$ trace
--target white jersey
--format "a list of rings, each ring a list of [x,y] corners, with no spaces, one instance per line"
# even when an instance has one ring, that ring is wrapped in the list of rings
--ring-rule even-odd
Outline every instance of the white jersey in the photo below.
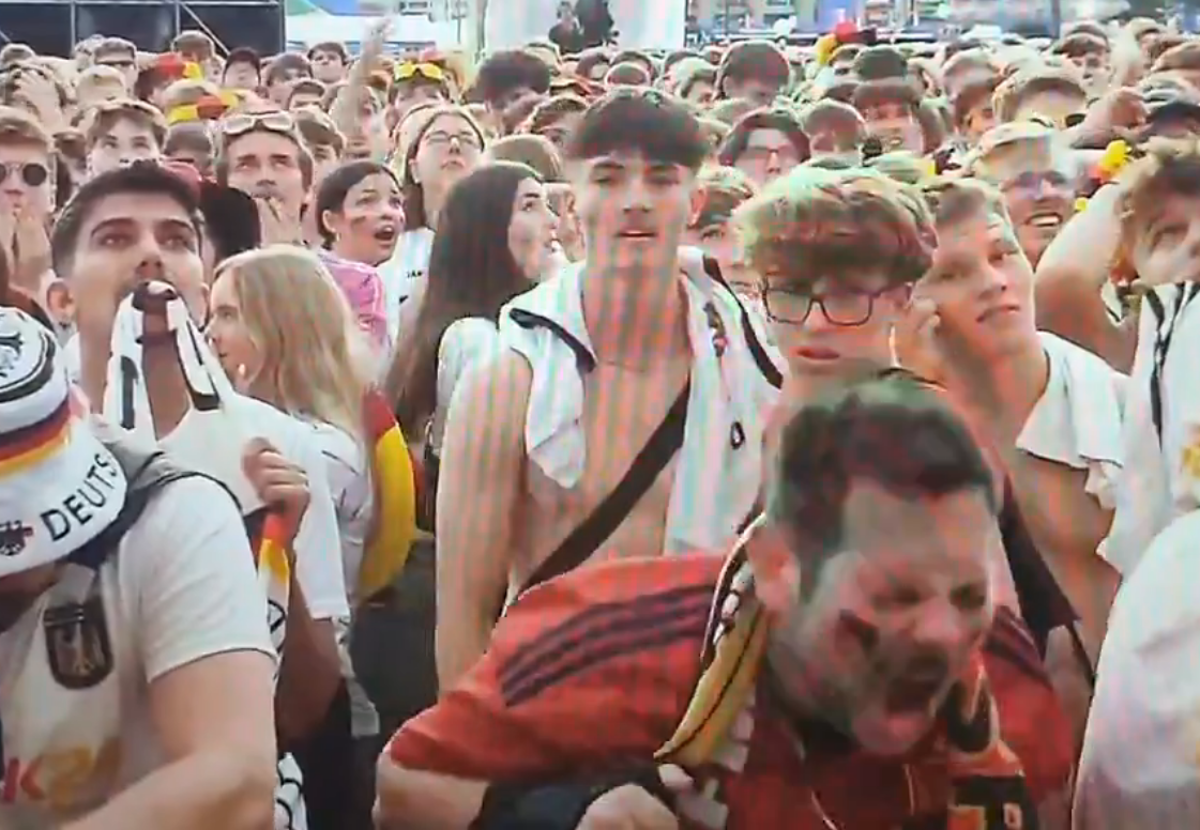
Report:
[[[158,493],[119,543],[119,548],[95,571],[68,564],[60,582],[0,638],[0,717],[3,727],[3,762],[0,766],[0,826],[8,830],[47,830],[91,811],[164,764],[165,757],[150,719],[149,688],[157,679],[184,665],[221,653],[249,650],[275,655],[267,625],[266,597],[257,582],[253,557],[235,503],[216,483],[195,476],[175,481]],[[56,593],[75,577],[87,579],[86,601],[72,607],[74,614],[61,615]]]

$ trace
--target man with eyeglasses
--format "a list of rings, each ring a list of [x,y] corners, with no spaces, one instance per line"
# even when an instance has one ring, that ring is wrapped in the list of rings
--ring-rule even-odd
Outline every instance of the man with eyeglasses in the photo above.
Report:
[[[761,263],[763,304],[778,346],[788,360],[790,370],[785,383],[792,388],[791,398],[804,399],[861,364],[887,366],[892,364],[891,333],[905,316],[912,286],[928,266],[928,250],[917,244],[932,245],[932,240],[923,240],[916,218],[924,210],[910,214],[906,200],[914,198],[880,176],[863,172],[844,173],[812,168],[798,168],[766,190],[784,197],[779,201],[768,200],[765,194],[743,207],[736,216],[748,250],[778,247],[791,252],[772,261],[779,264]],[[779,239],[780,228],[797,229],[793,252],[789,239]]]
[[[304,144],[294,119],[288,112],[268,109],[230,113],[218,123],[217,173],[219,182],[242,191],[253,197],[258,208],[264,244],[279,243],[303,244],[302,215],[305,198],[312,181],[313,160]]]

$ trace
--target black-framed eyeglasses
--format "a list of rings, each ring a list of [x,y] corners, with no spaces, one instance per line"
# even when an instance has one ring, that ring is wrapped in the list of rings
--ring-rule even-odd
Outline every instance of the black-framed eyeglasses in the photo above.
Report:
[[[843,327],[851,327],[863,325],[872,317],[875,300],[890,289],[886,288],[874,291],[844,291],[821,294],[778,288],[767,288],[762,293],[764,307],[769,320],[792,325],[800,325],[807,321],[814,307],[820,307],[822,314],[830,324]]]
[[[35,162],[21,164],[0,164],[0,184],[4,183],[10,175],[19,175],[24,184],[30,187],[39,187],[49,179],[49,170],[45,165]]]

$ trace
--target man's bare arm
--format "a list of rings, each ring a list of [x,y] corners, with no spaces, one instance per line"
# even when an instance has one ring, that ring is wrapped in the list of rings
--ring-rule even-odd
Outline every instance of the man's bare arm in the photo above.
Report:
[[[404,769],[391,760],[385,751],[377,765],[377,799],[374,812],[376,825],[381,830],[467,830],[479,814],[488,785],[484,782],[461,779],[450,776]]]
[[[251,651],[235,651],[204,658],[171,671],[151,683],[149,693],[153,721],[169,763],[113,799],[104,808],[77,822],[66,826],[65,830],[125,830],[143,827],[161,830],[268,830],[272,826],[276,769],[273,705],[274,660],[268,655]]]
[[[456,682],[486,650],[492,627],[502,605],[513,555],[515,515],[524,478],[524,427],[532,372],[522,356],[508,351],[492,363],[476,366],[459,382],[447,416],[437,496],[437,622],[436,651],[439,680],[443,690]]]

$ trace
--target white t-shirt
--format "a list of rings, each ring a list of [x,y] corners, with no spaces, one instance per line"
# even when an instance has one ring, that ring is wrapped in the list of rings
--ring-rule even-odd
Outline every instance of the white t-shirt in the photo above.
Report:
[[[428,228],[420,228],[403,233],[397,243],[391,258],[378,267],[383,284],[390,341],[396,343],[399,330],[399,316],[401,307],[410,296],[419,292],[427,276],[428,268],[435,231]]]
[[[471,317],[457,320],[446,329],[439,344],[436,381],[436,407],[431,421],[429,437],[430,445],[435,455],[439,455],[448,409],[458,382],[473,364],[495,359],[501,352],[498,329],[493,321],[482,318]]]
[[[274,655],[267,624],[266,599],[257,580],[254,562],[236,505],[218,485],[202,478],[187,478],[169,484],[153,498],[98,575],[114,669],[95,686],[70,690],[54,678],[42,621],[49,597],[44,597],[12,629],[0,635],[0,719],[3,723],[5,766],[0,769],[0,826],[8,830],[43,830],[97,808],[114,795],[161,766],[165,760],[150,718],[148,693],[151,683],[177,668],[216,654],[245,650]]]
[[[224,403],[250,428],[246,438],[259,437],[266,439],[288,460],[300,466],[308,478],[310,501],[301,523],[294,543],[298,581],[304,593],[310,615],[315,620],[335,619],[349,616],[346,585],[343,575],[341,543],[333,498],[331,494],[326,460],[320,443],[307,424],[262,401],[237,394]],[[171,435],[160,442],[168,451],[172,450]]]
[[[310,431],[311,440],[321,454],[338,527],[344,583],[349,597],[353,601],[366,540],[371,528],[373,496],[369,462],[364,448],[353,436],[336,426],[324,422],[303,421]]]

